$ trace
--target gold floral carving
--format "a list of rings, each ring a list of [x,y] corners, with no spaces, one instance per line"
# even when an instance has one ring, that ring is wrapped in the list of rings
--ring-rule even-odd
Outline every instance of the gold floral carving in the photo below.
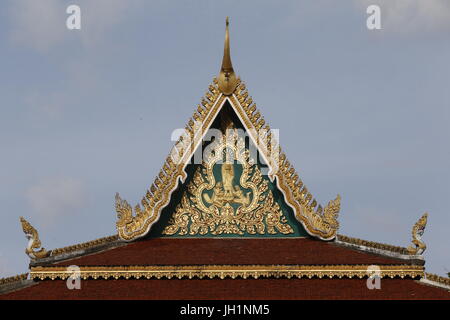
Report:
[[[423,242],[421,238],[424,232],[427,222],[428,213],[424,213],[420,219],[416,222],[412,229],[412,238],[413,238],[412,242],[413,246],[409,246],[407,249],[409,254],[414,255],[422,255],[426,248],[426,244]]]
[[[315,277],[322,278],[363,278],[368,277],[368,273],[369,265],[197,265],[195,266],[122,266],[108,267],[104,266],[86,267],[80,267],[80,277],[85,280],[88,279],[139,279],[186,278],[190,279],[195,278],[218,278],[222,279],[229,278],[233,279],[238,278],[255,278],[253,279],[274,277],[275,278],[311,278]],[[383,278],[405,277],[412,278],[424,277],[424,269],[422,266],[406,265],[381,265],[380,268],[380,276]],[[30,274],[31,279],[49,279],[54,280],[59,279],[64,280],[68,278],[72,275],[71,271],[64,267],[32,267]]]
[[[39,235],[36,229],[26,220],[22,217],[20,217],[20,221],[24,232],[26,237],[29,241],[25,253],[32,259],[39,259],[44,258],[50,256],[51,252],[44,249],[46,248],[41,248],[41,242],[39,238]]]
[[[258,166],[249,157],[249,153],[242,138],[238,139],[232,130],[223,139],[211,145],[211,153],[207,155],[202,165],[198,167],[181,200],[168,226],[164,229],[163,234],[170,235],[194,235],[198,234],[203,235],[210,233],[214,235],[227,234],[236,234],[240,235],[249,234],[289,234],[294,232],[277,203],[274,200],[272,192],[268,187],[268,180],[264,179]],[[242,167],[242,173],[239,179],[235,178],[234,160]],[[216,180],[213,170],[216,165],[221,167],[221,178]],[[237,179],[240,184],[233,184]]]

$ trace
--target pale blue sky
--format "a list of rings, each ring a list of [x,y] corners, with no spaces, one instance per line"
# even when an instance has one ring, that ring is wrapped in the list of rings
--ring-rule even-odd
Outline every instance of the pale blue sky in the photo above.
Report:
[[[450,128],[450,3],[445,0],[415,0],[331,1],[220,1],[13,0],[0,2],[0,201],[1,205],[0,242],[0,278],[27,271],[26,242],[18,218],[23,215],[39,230],[44,247],[49,249],[91,240],[115,233],[114,193],[118,192],[131,203],[137,203],[150,185],[172,146],[170,136],[174,129],[183,127],[219,69],[222,55],[225,17],[230,15],[231,49],[235,71],[246,83],[251,95],[272,128],[280,129],[281,145],[313,195],[323,204],[339,193],[342,197],[340,234],[402,246],[409,246],[412,226],[426,210],[430,214],[424,239],[429,247],[425,253],[427,271],[442,274],[450,267],[448,231],[450,224],[448,201],[450,197]],[[82,31],[70,31],[65,28],[66,6],[77,3],[82,9]],[[382,30],[370,31],[366,28],[366,9],[369,4],[380,4],[382,12]]]

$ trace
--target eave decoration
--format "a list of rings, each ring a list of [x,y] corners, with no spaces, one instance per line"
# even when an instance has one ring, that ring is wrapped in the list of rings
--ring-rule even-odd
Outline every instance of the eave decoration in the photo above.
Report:
[[[197,265],[193,266],[122,266],[118,267],[98,266],[80,267],[80,278],[84,280],[89,279],[168,279],[176,278],[179,279],[187,278],[212,279],[216,278],[223,279],[229,278],[234,279],[238,278],[249,279],[267,278],[271,277],[280,278],[361,278],[366,278],[370,276],[369,269],[370,265],[250,265]],[[380,278],[423,278],[425,269],[421,266],[407,265],[384,265],[380,267]],[[42,280],[46,279],[57,280],[67,280],[74,273],[65,267],[59,267],[51,266],[49,267],[32,267],[30,274],[30,278],[36,280]]]
[[[340,195],[331,201],[323,208],[318,204],[300,178],[298,174],[282,151],[271,131],[269,126],[263,118],[249,94],[244,83],[234,75],[229,50],[228,18],[227,21],[224,56],[218,79],[214,79],[203,99],[186,126],[185,131],[175,144],[155,180],[141,201],[142,208],[139,204],[133,208],[116,193],[116,208],[118,219],[116,224],[119,238],[125,241],[132,241],[145,236],[159,219],[162,209],[168,205],[172,194],[181,182],[185,182],[187,175],[185,171],[187,164],[202,141],[204,136],[224,105],[228,101],[260,153],[264,158],[269,168],[268,176],[271,182],[276,181],[276,185],[283,194],[285,202],[293,209],[296,218],[311,236],[324,240],[330,240],[335,239],[339,225],[337,218],[340,207]]]

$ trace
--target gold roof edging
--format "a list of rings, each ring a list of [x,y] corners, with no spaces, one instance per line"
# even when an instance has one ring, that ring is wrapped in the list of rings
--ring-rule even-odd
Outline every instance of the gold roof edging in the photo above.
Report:
[[[80,276],[82,280],[93,279],[117,279],[121,278],[130,279],[137,279],[186,278],[218,278],[222,279],[229,278],[234,279],[239,277],[244,279],[251,278],[255,279],[272,277],[279,278],[310,278],[314,277],[323,278],[351,278],[355,277],[360,278],[368,277],[370,265],[257,265],[196,265],[194,266],[124,266],[106,267],[102,266],[88,267],[80,267]],[[385,278],[404,277],[415,278],[424,276],[424,269],[422,266],[400,265],[380,265],[380,277]],[[69,270],[64,267],[33,267],[30,273],[31,278],[35,280],[43,280],[47,279],[54,280],[65,280],[74,274]]]

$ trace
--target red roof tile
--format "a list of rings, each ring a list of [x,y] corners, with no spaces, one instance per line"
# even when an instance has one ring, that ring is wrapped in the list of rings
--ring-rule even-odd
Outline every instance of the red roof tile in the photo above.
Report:
[[[0,299],[118,299],[187,299],[191,300],[226,299],[251,299],[255,300],[274,299],[380,299],[450,299],[450,291],[425,285],[409,279],[381,279],[381,290],[369,290],[366,285],[366,279],[319,279],[314,279],[224,279],[197,279],[143,280],[92,280],[82,281],[80,290],[68,290],[65,281],[59,280],[41,282],[37,285],[4,295],[0,295]]]
[[[192,239],[158,238],[135,242],[124,246],[93,254],[58,263],[58,265],[98,266],[137,265],[198,265],[213,264],[217,265],[226,264],[266,264],[300,264],[304,265],[327,264],[377,264],[381,265],[394,264],[407,264],[407,261],[359,251],[339,246],[331,242],[325,242],[308,238],[262,239],[220,239],[214,238]]]

